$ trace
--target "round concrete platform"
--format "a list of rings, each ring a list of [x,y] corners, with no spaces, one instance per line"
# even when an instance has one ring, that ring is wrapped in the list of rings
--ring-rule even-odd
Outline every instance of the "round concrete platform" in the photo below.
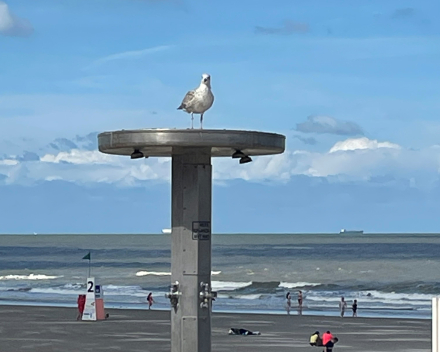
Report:
[[[244,154],[249,156],[260,155],[270,155],[283,153],[285,149],[285,136],[278,134],[253,131],[229,130],[211,130],[189,129],[182,130],[176,129],[142,129],[138,130],[126,130],[107,132],[102,133],[98,135],[98,146],[100,151],[104,153],[118,155],[131,155],[135,150],[141,152],[146,156],[158,157],[171,156],[177,153],[180,148],[211,148],[211,156],[218,157],[231,157],[236,151],[240,151]]]

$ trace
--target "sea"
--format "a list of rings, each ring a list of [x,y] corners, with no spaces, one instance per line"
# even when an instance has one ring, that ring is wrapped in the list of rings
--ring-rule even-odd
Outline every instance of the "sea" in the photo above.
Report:
[[[339,315],[338,304],[342,296],[348,303],[347,315],[351,315],[350,307],[355,298],[358,302],[358,316],[371,317],[410,318],[431,319],[431,298],[440,295],[440,234],[371,234],[355,235],[319,234],[213,234],[212,239],[212,287],[219,294],[213,305],[213,311],[273,314],[292,314],[334,316]],[[152,291],[155,302],[152,308],[170,310],[169,300],[164,296],[170,289],[171,235],[0,235],[0,305],[62,306],[75,308],[77,296],[85,293],[90,261],[81,258],[91,252],[90,273],[103,288],[105,304],[107,308],[147,309],[146,295]],[[304,301],[302,310],[297,310],[296,299],[299,289],[303,292]],[[293,297],[290,313],[286,308],[286,295],[289,291]]]

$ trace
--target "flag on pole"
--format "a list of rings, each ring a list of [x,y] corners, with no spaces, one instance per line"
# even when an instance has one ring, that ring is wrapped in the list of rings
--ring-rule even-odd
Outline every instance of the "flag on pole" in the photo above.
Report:
[[[91,275],[91,252],[89,251],[90,252],[81,259],[87,259],[89,260],[88,271],[88,277],[92,276]]]

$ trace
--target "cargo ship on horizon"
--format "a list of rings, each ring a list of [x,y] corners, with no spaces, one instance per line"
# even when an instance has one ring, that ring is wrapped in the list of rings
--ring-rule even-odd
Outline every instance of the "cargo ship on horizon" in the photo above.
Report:
[[[364,231],[362,230],[351,230],[341,229],[339,234],[342,235],[363,235],[364,233]]]

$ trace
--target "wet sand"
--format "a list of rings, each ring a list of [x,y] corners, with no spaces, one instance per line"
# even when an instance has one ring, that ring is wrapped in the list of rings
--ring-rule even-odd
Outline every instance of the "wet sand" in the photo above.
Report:
[[[278,352],[296,351],[321,352],[322,348],[308,346],[309,335],[316,330],[323,332],[328,329],[341,340],[333,351],[387,352],[392,351],[423,352],[431,351],[431,320],[402,319],[350,318],[284,315],[232,314],[214,313],[212,321],[212,351],[257,352],[280,351]],[[76,321],[76,309],[70,308],[46,307],[0,306],[0,352],[32,351],[39,352],[63,351],[67,352],[88,351],[108,351],[153,352],[170,351],[170,313],[166,311],[144,310],[106,310],[110,315],[109,320],[94,322]],[[231,327],[243,328],[261,332],[262,336],[230,336],[227,331]]]

